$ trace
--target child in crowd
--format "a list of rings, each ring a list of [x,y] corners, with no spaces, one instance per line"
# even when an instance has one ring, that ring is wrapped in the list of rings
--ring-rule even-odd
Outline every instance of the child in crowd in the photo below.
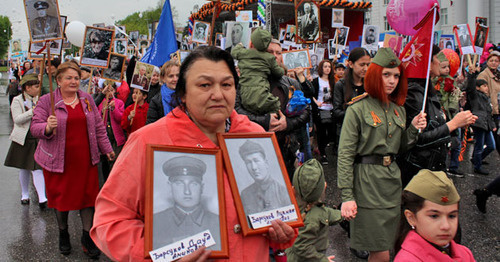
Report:
[[[458,244],[453,240],[457,232],[459,212],[459,204],[460,197],[452,181],[448,178],[444,172],[435,172],[425,169],[416,174],[405,188],[402,195],[402,213],[399,230],[395,246],[395,250],[397,254],[394,260],[395,262],[406,261],[426,261],[430,262],[447,261],[459,261],[464,262],[471,261],[475,261],[471,251],[466,247]]]
[[[148,94],[147,92],[140,89],[134,89],[133,91],[132,98],[135,104],[132,104],[126,108],[121,120],[121,126],[127,133],[129,135],[135,131],[142,127],[146,124],[147,113],[149,108],[149,104],[146,101]]]
[[[241,75],[239,80],[240,88],[241,101],[244,108],[252,113],[259,114],[277,113],[280,109],[280,104],[279,99],[270,92],[270,84],[268,78],[269,76],[282,77],[285,72],[283,68],[279,66],[274,56],[266,51],[272,39],[272,35],[268,31],[258,28],[251,35],[251,49],[245,49],[241,43],[234,47],[231,53],[234,59],[238,60],[238,65]]]
[[[31,134],[30,129],[34,109],[38,100],[40,89],[38,75],[34,74],[26,74],[20,83],[22,88],[22,93],[14,98],[11,107],[11,112],[14,123],[14,127],[9,138],[12,142],[3,165],[20,169],[19,178],[21,186],[21,204],[25,205],[29,204],[29,187],[31,175],[33,173],[33,182],[38,195],[39,207],[44,210],[47,205],[47,200],[45,192],[45,182],[42,169],[34,160],[34,155],[38,142]]]
[[[328,262],[333,260],[334,256],[327,257],[326,252],[328,245],[328,226],[331,226],[341,221],[341,211],[326,207],[322,201],[324,197],[326,186],[322,165],[315,159],[311,159],[307,161],[295,171],[293,179],[293,185],[304,223],[304,227],[299,228],[299,234],[292,247],[286,250],[287,258],[289,262],[298,261],[320,261]]]

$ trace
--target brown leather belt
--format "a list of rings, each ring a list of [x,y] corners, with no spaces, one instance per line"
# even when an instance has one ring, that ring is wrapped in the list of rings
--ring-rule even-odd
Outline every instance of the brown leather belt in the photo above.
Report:
[[[361,156],[357,155],[355,159],[355,163],[368,164],[372,164],[386,166],[390,166],[392,162],[393,162],[395,158],[394,155],[373,155]]]

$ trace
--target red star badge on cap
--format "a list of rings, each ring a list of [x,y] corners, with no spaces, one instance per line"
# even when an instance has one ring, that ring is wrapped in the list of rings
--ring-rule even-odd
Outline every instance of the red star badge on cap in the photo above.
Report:
[[[448,197],[444,196],[442,197],[441,198],[441,202],[448,203],[446,202],[450,202],[449,201]]]

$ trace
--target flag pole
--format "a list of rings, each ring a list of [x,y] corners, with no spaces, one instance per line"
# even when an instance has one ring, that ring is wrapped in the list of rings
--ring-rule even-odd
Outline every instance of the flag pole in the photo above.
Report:
[[[431,34],[431,39],[430,44],[431,42],[431,46],[429,49],[428,68],[426,78],[426,82],[423,100],[423,103],[421,112],[424,113],[426,105],[428,93],[430,72],[432,59],[432,54],[434,38],[434,33]],[[434,4],[433,9],[433,14],[432,31],[430,32],[434,32],[437,8],[437,4]]]

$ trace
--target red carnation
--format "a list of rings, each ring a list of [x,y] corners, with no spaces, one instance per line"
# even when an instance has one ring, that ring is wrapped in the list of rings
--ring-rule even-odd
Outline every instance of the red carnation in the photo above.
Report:
[[[445,80],[444,89],[445,92],[450,92],[454,91],[455,87],[454,86],[454,80],[450,78],[446,78]]]

